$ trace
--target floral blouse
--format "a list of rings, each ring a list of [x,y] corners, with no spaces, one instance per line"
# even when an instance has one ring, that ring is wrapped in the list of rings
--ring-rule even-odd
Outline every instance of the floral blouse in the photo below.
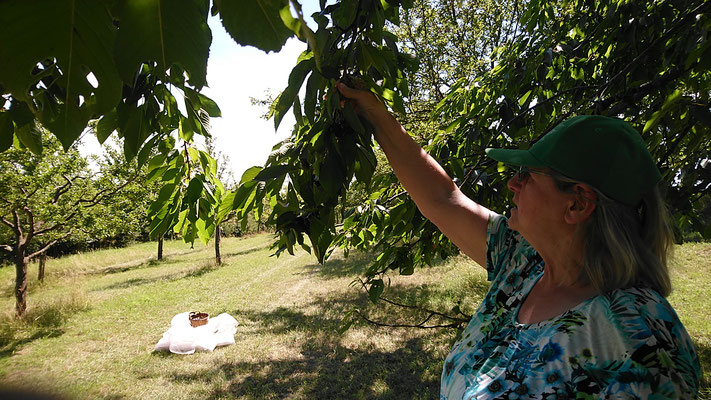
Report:
[[[481,305],[446,359],[441,380],[441,399],[599,399],[647,399],[694,398],[698,390],[700,371],[699,360],[689,336],[670,304],[654,290],[646,288],[620,289],[588,299],[563,314],[545,321],[529,324],[517,323],[516,316],[522,301],[543,273],[544,263],[539,254],[517,233],[509,229],[507,219],[499,214],[490,218],[487,236],[487,271],[491,286]]]

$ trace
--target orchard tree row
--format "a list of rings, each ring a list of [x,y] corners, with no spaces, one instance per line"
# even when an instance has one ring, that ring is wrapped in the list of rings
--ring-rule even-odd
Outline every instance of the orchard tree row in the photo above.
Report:
[[[297,0],[214,1],[204,0],[36,0],[5,0],[0,3],[0,36],[11,39],[0,43],[0,151],[15,147],[39,153],[44,145],[35,127],[42,124],[68,149],[91,121],[97,121],[95,133],[102,142],[114,133],[123,139],[125,157],[146,166],[163,185],[151,210],[151,235],[158,236],[176,226],[186,240],[210,238],[221,219],[234,212],[237,218],[265,214],[264,203],[272,207],[267,217],[279,234],[275,247],[277,254],[301,246],[323,263],[338,245],[346,250],[376,248],[381,255],[365,273],[364,283],[374,302],[383,294],[390,271],[408,274],[416,267],[456,253],[456,248],[424,218],[389,171],[377,167],[378,155],[370,127],[347,105],[343,109],[334,85],[337,80],[372,91],[399,117],[408,130],[445,168],[466,194],[495,211],[504,212],[510,203],[505,186],[507,168],[483,157],[485,147],[527,147],[571,114],[600,114],[625,118],[641,132],[669,185],[667,196],[679,232],[711,237],[707,216],[711,186],[711,108],[710,3],[700,0],[637,1],[627,0],[522,0],[441,2],[421,0],[320,0],[320,12],[305,16]],[[288,85],[272,104],[271,115],[277,127],[288,112],[297,118],[290,138],[276,146],[264,165],[245,172],[236,191],[225,190],[215,175],[215,160],[193,146],[195,135],[209,137],[209,118],[221,115],[218,105],[202,94],[211,37],[207,15],[217,16],[236,43],[278,52],[288,38],[297,37],[305,46],[289,75]]]

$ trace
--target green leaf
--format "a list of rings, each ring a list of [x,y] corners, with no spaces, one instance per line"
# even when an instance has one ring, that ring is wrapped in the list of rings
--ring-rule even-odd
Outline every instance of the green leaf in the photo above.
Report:
[[[0,37],[4,38],[0,47],[0,84],[17,99],[28,102],[33,93],[38,96],[35,100],[43,105],[37,110],[37,118],[58,137],[66,150],[78,138],[91,116],[105,112],[115,107],[120,99],[122,87],[114,62],[112,51],[116,29],[104,2],[89,0],[40,0],[34,1],[13,0],[0,2]],[[33,72],[41,62],[43,66],[42,74],[51,79],[48,90],[29,92],[30,88],[36,84],[38,77]],[[98,83],[96,87],[88,80],[90,71]]]
[[[158,195],[149,208],[148,213],[151,216],[157,214],[161,210],[166,208],[168,204],[169,199],[176,193],[177,186],[174,184],[167,184],[159,190]]]
[[[352,325],[353,324],[355,320],[352,316],[353,310],[351,310],[346,313],[341,321],[340,321],[338,329],[338,333],[341,334],[345,333]]]
[[[208,228],[208,223],[202,219],[198,219],[195,223],[195,227],[197,232],[198,238],[206,245],[209,241],[212,235]]]
[[[304,35],[305,31],[303,29],[304,25],[301,20],[293,17],[290,10],[290,5],[288,4],[279,10],[279,14],[281,19],[285,26],[293,32],[303,41],[306,39]]]
[[[318,94],[324,80],[323,76],[318,73],[312,73],[307,81],[306,88],[304,95],[304,114],[312,125],[314,123],[316,116],[316,106],[318,99]]]
[[[247,199],[251,197],[251,195],[258,187],[258,181],[251,181],[243,184],[239,187],[234,198],[232,208],[236,210],[244,207]]]
[[[15,136],[23,146],[27,147],[32,152],[38,155],[42,153],[42,141],[41,132],[34,121],[32,113],[24,102],[13,101],[9,110],[9,113],[14,122],[15,128]]]
[[[134,76],[142,63],[150,61],[156,62],[160,71],[166,71],[174,64],[180,65],[188,74],[190,83],[198,89],[205,85],[208,54],[212,36],[207,23],[207,8],[204,1],[196,0],[126,0],[121,2],[119,13],[120,27],[116,40],[115,53],[116,65],[123,81],[129,85],[133,84]]]
[[[98,122],[96,128],[96,136],[99,142],[103,144],[106,140],[118,127],[118,115],[115,109],[105,114]]]
[[[360,134],[365,134],[365,129],[358,116],[355,112],[350,102],[346,102],[344,108],[342,109],[344,117],[352,129],[356,132]]]
[[[301,55],[297,64],[292,70],[289,76],[287,88],[279,95],[274,108],[274,114],[275,130],[278,129],[280,123],[286,113],[293,104],[296,98],[306,76],[312,70],[314,63],[312,55],[310,53]]]
[[[357,163],[355,171],[355,176],[359,181],[369,185],[371,179],[376,167],[377,161],[372,148],[367,148],[359,144],[357,147]]]
[[[185,195],[185,203],[190,204],[195,203],[202,193],[203,189],[203,179],[201,175],[198,175],[191,179],[188,185]]]
[[[236,191],[228,191],[222,198],[220,204],[218,208],[216,219],[216,223],[218,224],[222,223],[229,214],[234,210],[233,205],[236,194]]]
[[[179,119],[179,127],[178,132],[181,139],[187,142],[191,142],[195,132],[197,128],[194,123],[194,120],[190,118],[187,118],[181,115]]]
[[[119,135],[124,138],[124,152],[128,161],[136,156],[141,146],[150,133],[149,118],[146,114],[146,103],[136,108],[126,104],[121,104],[117,107],[117,111],[119,126]]]
[[[338,7],[332,14],[333,20],[335,24],[339,27],[343,29],[348,29],[355,19],[359,4],[360,0],[342,0],[338,3]]]
[[[191,89],[187,87],[183,87],[185,94],[193,104],[192,105],[195,110],[199,109],[203,109],[211,117],[221,117],[221,111],[215,101],[203,94]]]
[[[376,279],[371,282],[370,288],[368,291],[370,299],[372,303],[376,304],[382,294],[384,290],[384,283],[382,279]]]
[[[522,106],[526,103],[532,92],[532,88],[531,90],[528,90],[519,100],[519,105]]]
[[[13,142],[14,130],[14,126],[9,112],[0,112],[0,153],[8,149],[12,146]]]
[[[266,52],[280,50],[288,38],[295,34],[283,23],[280,12],[283,8],[289,6],[289,0],[251,0],[247,1],[221,1],[218,6],[220,17],[226,30],[238,44],[256,47]]]
[[[338,195],[346,180],[346,173],[342,161],[338,156],[333,149],[331,149],[321,165],[319,171],[319,180],[325,190],[329,195],[334,197]]]
[[[240,181],[240,184],[251,181],[262,171],[262,167],[255,166],[246,170],[243,174]]]
[[[274,179],[283,175],[293,169],[290,165],[272,165],[261,170],[253,179],[255,181],[263,181],[265,182]]]

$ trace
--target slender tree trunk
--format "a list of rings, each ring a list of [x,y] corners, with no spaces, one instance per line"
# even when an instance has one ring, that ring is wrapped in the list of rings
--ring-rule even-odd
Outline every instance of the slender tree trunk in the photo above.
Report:
[[[47,257],[45,253],[43,253],[39,256],[38,281],[43,281],[44,275],[45,275],[45,271],[46,259]]]
[[[16,317],[20,317],[25,314],[27,307],[26,299],[27,293],[27,269],[28,259],[22,254],[17,254],[15,258],[16,272],[16,279],[15,292],[16,304],[15,311]]]
[[[162,260],[163,258],[163,239],[164,241],[163,235],[160,235],[158,239],[158,249],[157,260]]]
[[[219,223],[216,227],[215,232],[215,247],[216,265],[221,265],[220,243],[221,237],[220,239],[221,233],[221,231]]]

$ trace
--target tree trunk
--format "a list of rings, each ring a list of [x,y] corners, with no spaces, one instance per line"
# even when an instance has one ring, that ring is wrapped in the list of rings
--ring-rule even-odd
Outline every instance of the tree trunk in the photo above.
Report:
[[[215,253],[216,260],[215,262],[217,266],[221,265],[220,245],[220,241],[221,231],[219,223],[216,227],[215,232]]]
[[[158,239],[158,249],[157,260],[162,260],[163,256],[163,239],[164,241],[163,235],[160,235]]]
[[[45,271],[46,259],[47,257],[45,253],[43,253],[39,256],[38,281],[43,281],[44,275],[45,275]]]
[[[21,254],[15,256],[16,274],[16,279],[15,292],[16,302],[15,313],[16,317],[20,317],[25,314],[27,307],[26,299],[27,293],[27,269],[28,259]]]

